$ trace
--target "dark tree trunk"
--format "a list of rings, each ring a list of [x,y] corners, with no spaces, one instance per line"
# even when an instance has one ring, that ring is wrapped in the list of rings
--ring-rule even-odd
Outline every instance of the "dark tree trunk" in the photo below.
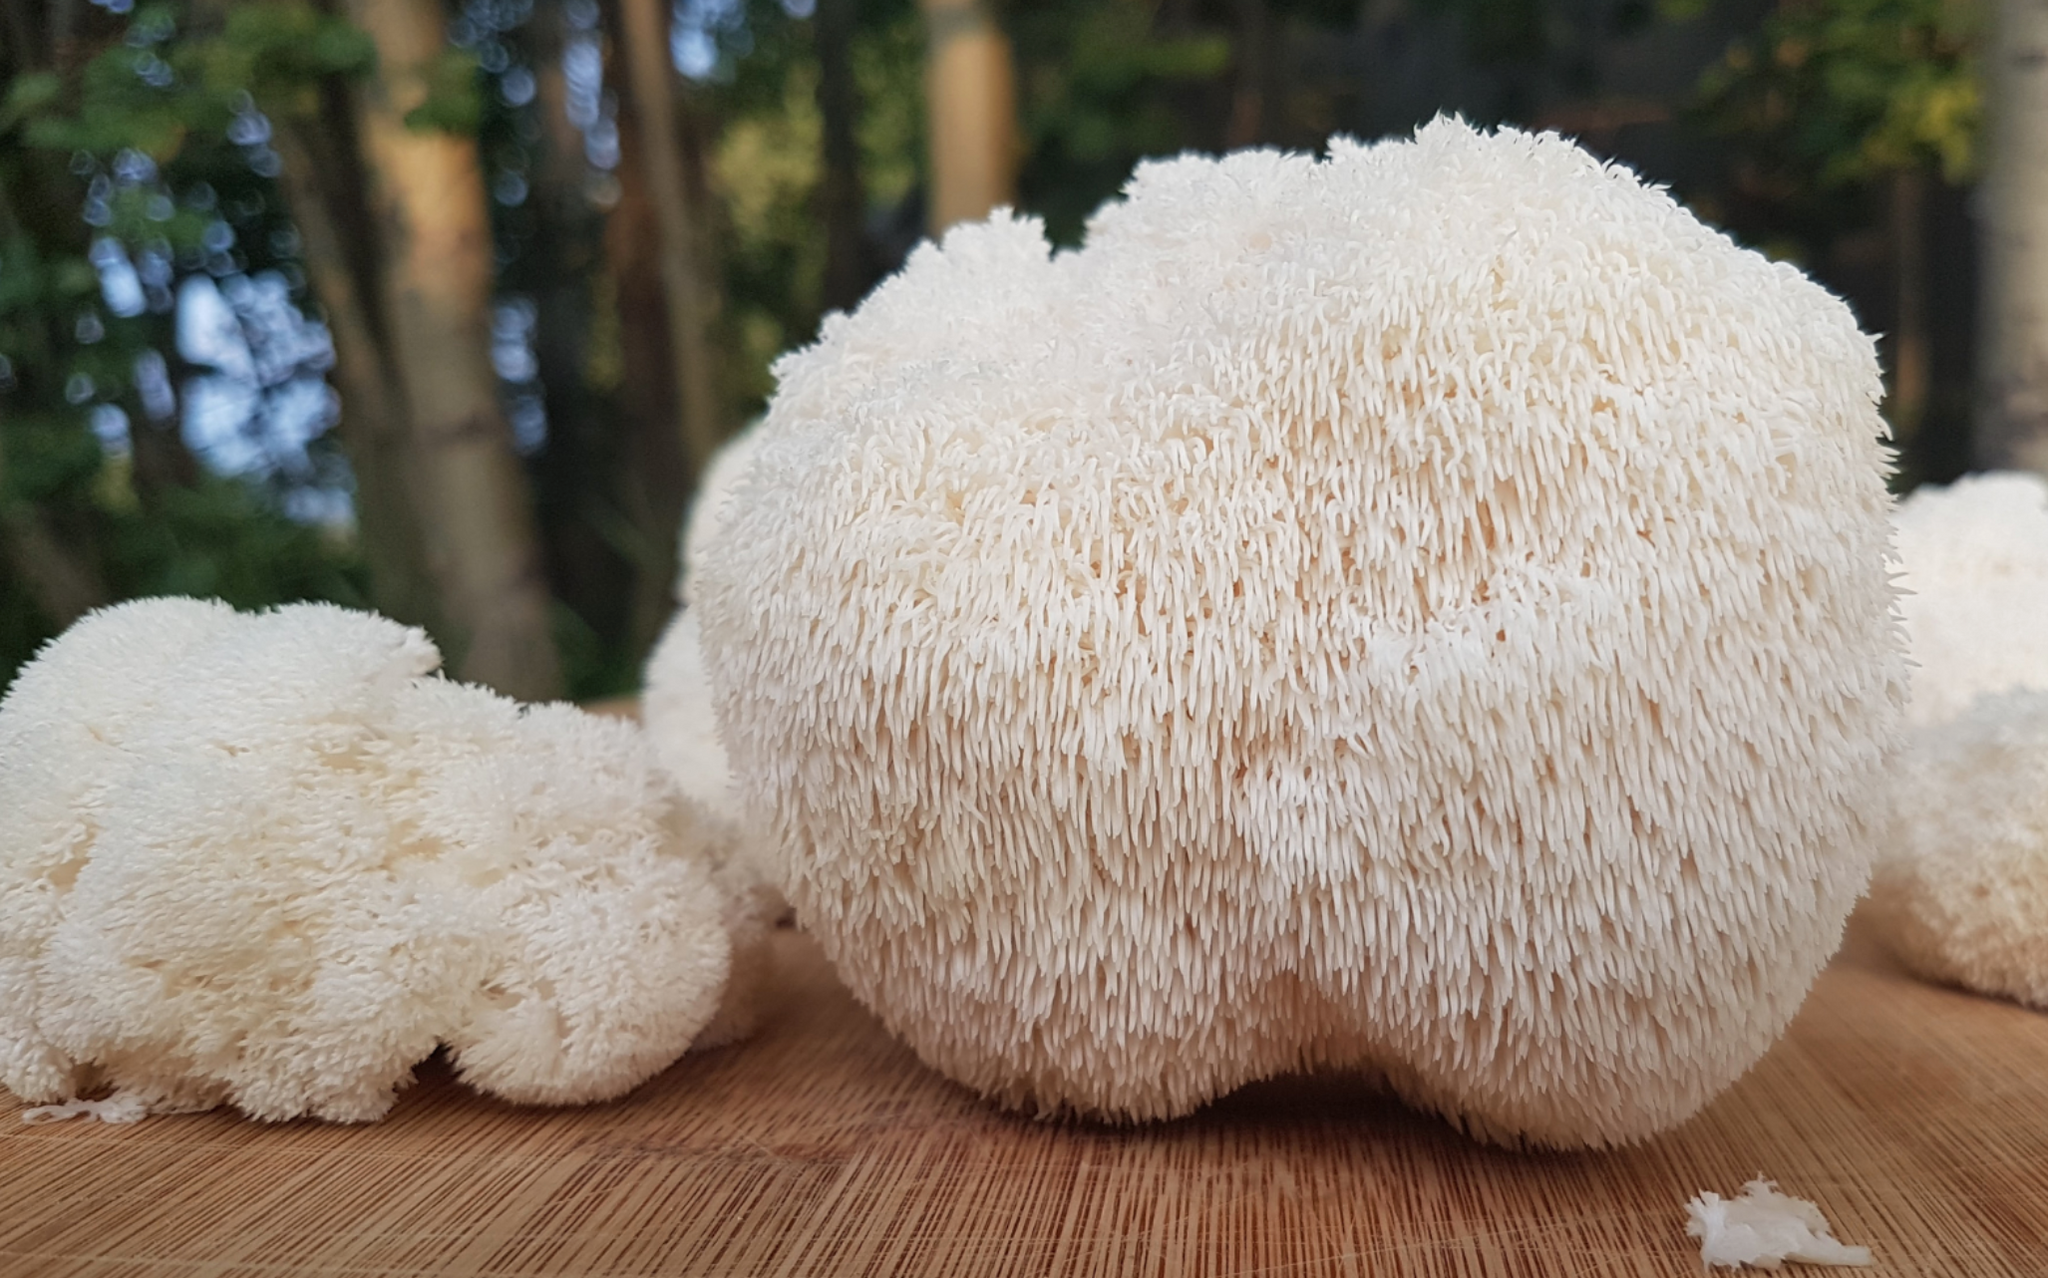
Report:
[[[1268,97],[1272,75],[1270,18],[1265,0],[1234,0],[1237,25],[1235,81],[1231,113],[1226,130],[1225,146],[1232,149],[1250,146],[1266,140],[1270,129]]]
[[[1930,356],[1928,335],[1925,232],[1926,174],[1917,170],[1903,170],[1893,175],[1890,186],[1896,312],[1891,337],[1891,384],[1889,390],[1889,416],[1895,438],[1902,442],[1913,438],[1924,418],[1930,387]]]
[[[817,98],[822,124],[821,148],[822,174],[818,195],[818,215],[824,227],[826,250],[821,303],[825,310],[851,310],[873,281],[873,265],[865,231],[865,203],[856,130],[860,109],[850,50],[857,14],[857,0],[818,0],[813,23],[819,69]]]
[[[675,371],[677,423],[690,476],[700,475],[727,433],[715,337],[723,294],[704,256],[706,215],[688,168],[692,157],[680,119],[682,108],[669,55],[669,6],[661,0],[614,0],[619,21],[615,28],[625,69],[621,114],[632,113],[640,171],[658,235],[660,276],[668,322],[669,357]]]
[[[675,318],[658,259],[666,251],[658,213],[641,160],[645,153],[636,103],[621,98],[618,122],[621,136],[620,193],[605,230],[606,258],[618,315],[622,369],[619,404],[623,422],[619,492],[626,523],[619,540],[634,569],[630,608],[630,631],[635,652],[651,646],[674,606],[678,541],[687,497],[700,471],[686,454],[684,435],[676,429],[680,391],[671,326]]]
[[[570,117],[568,85],[563,63],[568,30],[561,0],[541,0],[524,31],[537,82],[537,108],[541,125],[529,203],[537,229],[522,254],[536,311],[534,345],[549,428],[545,448],[530,460],[549,578],[555,597],[600,635],[623,635],[629,632],[638,565],[619,543],[622,514],[618,496],[621,420],[616,406],[618,352],[610,348],[616,315],[604,241],[607,218],[592,201],[600,177],[585,158],[583,134]]]
[[[389,349],[389,338],[375,301],[381,267],[372,225],[360,200],[365,184],[346,87],[331,81],[320,87],[317,114],[309,119],[285,119],[272,139],[284,163],[279,182],[302,242],[309,279],[333,339],[336,361],[332,377],[340,398],[339,436],[352,464],[358,543],[369,571],[371,605],[388,616],[438,632],[445,628],[423,555],[424,538],[409,485],[413,471],[409,411]]]

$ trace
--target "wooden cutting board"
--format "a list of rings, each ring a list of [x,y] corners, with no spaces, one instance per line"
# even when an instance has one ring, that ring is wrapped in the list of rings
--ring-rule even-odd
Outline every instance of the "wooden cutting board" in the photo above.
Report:
[[[0,1275],[730,1275],[1323,1274],[1686,1276],[1701,1272],[1681,1205],[1701,1188],[1732,1194],[1759,1172],[1820,1203],[1842,1240],[1871,1246],[1881,1275],[2048,1276],[2048,1016],[1912,981],[1857,937],[1822,979],[1788,1036],[1743,1082],[1683,1129],[1638,1149],[1596,1154],[1524,1154],[1485,1148],[1348,1080],[1281,1080],[1250,1088],[1185,1121],[1133,1130],[1032,1122],[1001,1115],[922,1067],[843,992],[809,939],[777,934],[780,992],[763,1033],[745,1045],[689,1058],[620,1103],[573,1111],[520,1110],[473,1095],[432,1062],[386,1121],[366,1127],[256,1124],[225,1113],[153,1118],[135,1127],[20,1124],[11,1099],[0,1110]]]

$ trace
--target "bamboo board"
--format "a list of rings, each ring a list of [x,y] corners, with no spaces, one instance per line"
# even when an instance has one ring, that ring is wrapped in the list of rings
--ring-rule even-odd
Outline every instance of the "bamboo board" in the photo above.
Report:
[[[224,1114],[153,1118],[135,1127],[20,1125],[11,1099],[0,1111],[0,1275],[643,1275],[1179,1275],[1183,1274],[1698,1275],[1697,1249],[1683,1234],[1683,1201],[1704,1187],[1731,1194],[1758,1172],[1821,1204],[1843,1240],[1871,1246],[1881,1275],[2048,1275],[2048,1016],[1914,982],[1856,941],[1824,976],[1787,1038],[1731,1093],[1682,1129],[1642,1148],[1605,1154],[1517,1154],[1483,1147],[1344,1079],[1261,1083],[1183,1122],[1130,1131],[1013,1120],[926,1071],[845,994],[807,938],[786,931],[776,938],[781,993],[763,1032],[750,1044],[689,1058],[622,1102],[578,1111],[522,1111],[472,1095],[431,1062],[388,1120],[374,1126],[261,1125]]]

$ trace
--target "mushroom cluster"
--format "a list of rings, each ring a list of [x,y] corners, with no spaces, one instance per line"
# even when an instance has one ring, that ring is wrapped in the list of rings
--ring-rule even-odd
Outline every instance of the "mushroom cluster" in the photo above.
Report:
[[[1004,215],[953,231],[777,369],[781,381],[736,494],[693,567],[692,605],[741,800],[785,856],[782,887],[852,989],[931,1065],[1007,1105],[1128,1120],[1176,1116],[1252,1079],[1302,1068],[1365,1069],[1487,1138],[1568,1146],[1627,1142],[1681,1121],[1756,1061],[1797,1009],[1868,877],[1874,819],[1904,700],[1874,346],[1842,303],[1789,267],[1733,245],[1655,188],[1557,138],[1437,121],[1406,142],[1332,143],[1327,159],[1263,152],[1147,164],[1090,225],[1081,250],[1052,253],[1036,221]]]
[[[111,1087],[123,1116],[233,1104],[256,1118],[376,1119],[418,1062],[443,1045],[465,1081],[511,1101],[558,1104],[615,1097],[672,1062],[699,1036],[731,1037],[752,1013],[727,973],[756,923],[718,881],[733,835],[674,794],[635,726],[561,705],[529,707],[432,675],[440,656],[423,633],[376,616],[312,604],[252,615],[196,599],[154,599],[118,606],[84,618],[22,671],[0,708],[0,1084],[29,1102],[60,1102]]]
[[[1909,968],[1929,979],[2048,1008],[2048,692],[2036,691],[1985,697],[1953,721],[1914,729],[1894,780],[1894,817],[1882,841],[1867,914],[1885,941]]]
[[[2029,473],[1997,472],[1964,478],[1947,487],[1921,487],[1902,502],[1895,517],[1905,620],[1914,663],[1912,725],[1891,792],[1893,819],[1884,832],[1867,915],[1906,966],[1930,979],[2048,1008],[2048,641],[2048,481]]]
[[[2023,689],[2048,691],[2048,483],[2031,473],[1995,472],[1966,477],[1946,487],[1922,486],[1902,501],[1894,517],[1903,594],[1901,607],[1915,669],[1908,718],[1913,727],[1947,725],[1965,714],[1980,697]]]

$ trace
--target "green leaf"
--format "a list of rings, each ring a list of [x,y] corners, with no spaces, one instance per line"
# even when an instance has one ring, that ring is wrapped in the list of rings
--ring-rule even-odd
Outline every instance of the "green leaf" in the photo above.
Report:
[[[481,127],[484,103],[479,67],[475,55],[465,50],[449,49],[435,59],[426,70],[427,94],[426,99],[405,115],[405,126],[416,131],[441,131],[473,137]]]
[[[4,102],[0,102],[0,130],[10,129],[56,100],[62,89],[62,80],[55,72],[35,72],[18,76],[10,87]]]
[[[321,72],[354,77],[366,75],[375,67],[376,49],[371,37],[342,18],[334,17],[322,21],[310,48],[311,61]]]

